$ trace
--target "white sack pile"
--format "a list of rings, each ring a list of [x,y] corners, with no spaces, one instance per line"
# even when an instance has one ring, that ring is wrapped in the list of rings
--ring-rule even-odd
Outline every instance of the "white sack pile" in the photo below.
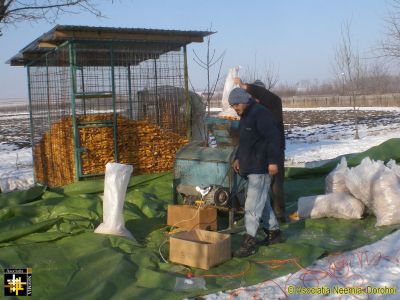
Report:
[[[400,178],[400,166],[396,164],[397,163],[393,160],[391,160],[387,163],[387,167],[390,169]]]
[[[347,162],[345,157],[342,157],[341,161],[334,170],[330,172],[327,176],[325,180],[325,192],[326,194],[330,193],[341,192],[349,192],[348,188],[346,186],[345,180],[345,176],[348,171]]]
[[[360,219],[366,206],[376,217],[377,221],[376,226],[390,225],[400,223],[400,167],[392,160],[385,166],[382,161],[373,161],[368,157],[363,159],[359,165],[353,168],[348,168],[344,157],[336,168],[326,177],[326,195],[322,195],[305,197],[300,197],[298,201],[298,216],[301,218],[314,218],[331,217],[349,219]]]
[[[337,193],[330,193],[325,195],[321,195],[304,197],[300,197],[298,201],[298,216],[301,218],[317,218],[330,217],[348,219],[359,219],[362,217],[364,210],[364,205],[360,201],[349,194],[344,192],[339,192]]]

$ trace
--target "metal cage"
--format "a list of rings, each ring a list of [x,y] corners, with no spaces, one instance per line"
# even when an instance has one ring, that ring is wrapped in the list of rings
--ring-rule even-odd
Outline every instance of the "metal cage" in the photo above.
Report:
[[[36,39],[34,47],[37,51],[32,59],[27,55],[31,52],[32,44],[11,60],[12,65],[24,64],[27,68],[31,122],[31,136],[34,159],[36,181],[51,186],[57,186],[90,177],[103,175],[106,162],[117,162],[133,164],[137,174],[164,171],[172,168],[174,153],[190,138],[190,104],[196,102],[194,106],[200,107],[201,98],[188,91],[186,44],[193,40],[186,37],[174,38],[174,34],[179,36],[180,32],[113,29],[115,34],[120,34],[122,40],[105,38],[111,29],[98,38],[98,32],[92,28],[57,26],[47,34],[47,39],[42,37],[40,43],[48,43],[48,36],[61,31],[74,33],[72,38],[60,39],[54,38],[50,42],[58,41],[57,47],[40,48]],[[197,40],[210,33],[200,32],[183,32],[187,35],[193,34]],[[143,37],[143,31],[150,37],[152,33],[154,38]],[[136,34],[141,36],[131,38]]]

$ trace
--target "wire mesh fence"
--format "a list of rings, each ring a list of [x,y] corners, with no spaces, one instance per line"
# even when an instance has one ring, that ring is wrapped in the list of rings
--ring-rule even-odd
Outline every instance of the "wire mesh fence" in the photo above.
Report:
[[[156,44],[152,45],[111,42],[104,43],[82,42],[76,43],[68,42],[43,56],[28,66],[32,139],[34,152],[36,181],[52,186],[58,186],[88,177],[102,175],[106,162],[121,162],[134,165],[134,172],[139,173],[159,172],[171,169],[174,153],[185,143],[188,126],[186,113],[188,101],[202,102],[200,98],[192,97],[188,98],[184,88],[184,52],[182,48],[174,49],[173,45],[167,49]]]

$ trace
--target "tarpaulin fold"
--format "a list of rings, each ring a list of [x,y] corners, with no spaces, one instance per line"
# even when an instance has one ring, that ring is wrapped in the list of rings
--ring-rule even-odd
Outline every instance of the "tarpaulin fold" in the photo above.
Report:
[[[165,262],[160,254],[168,260],[168,228],[165,224],[167,204],[172,203],[172,173],[133,176],[129,183],[124,208],[124,218],[127,228],[138,241],[134,242],[123,237],[103,235],[92,233],[102,220],[102,194],[104,187],[104,180],[82,181],[52,191],[41,186],[36,186],[27,191],[22,191],[0,195],[0,265],[4,268],[32,268],[32,299],[178,299],[206,294],[220,290],[226,290],[254,284],[296,271],[311,264],[314,260],[331,253],[349,250],[374,242],[400,227],[396,226],[376,228],[373,215],[361,220],[310,219],[282,225],[284,243],[259,247],[256,254],[244,259],[234,258],[207,271]],[[339,158],[317,168],[291,168],[286,171],[285,195],[289,212],[297,211],[297,199],[301,196],[324,193],[325,176],[339,163]],[[365,152],[346,156],[349,166],[357,165],[365,156],[375,159],[400,161],[400,139],[392,139]],[[179,291],[175,289],[176,278],[185,276],[189,271],[206,281],[206,289]],[[232,248],[238,247],[242,237],[235,233],[232,237]],[[282,265],[271,267],[271,261],[280,260]],[[0,282],[4,282],[3,273]]]

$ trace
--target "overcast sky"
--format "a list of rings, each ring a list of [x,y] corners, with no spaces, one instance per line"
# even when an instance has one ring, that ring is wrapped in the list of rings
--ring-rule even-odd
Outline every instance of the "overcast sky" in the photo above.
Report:
[[[294,84],[302,80],[307,80],[323,82],[333,77],[332,66],[335,47],[339,44],[341,25],[346,21],[351,20],[352,41],[359,51],[367,56],[369,52],[384,35],[385,27],[384,19],[388,16],[390,0],[262,0],[248,1],[204,0],[200,1],[180,0],[148,0],[144,1],[128,0],[114,0],[114,5],[109,1],[102,0],[98,6],[107,17],[103,19],[98,19],[88,13],[81,13],[77,15],[65,15],[57,20],[56,24],[142,28],[189,30],[208,30],[212,25],[212,30],[218,32],[212,36],[211,48],[216,50],[217,55],[226,50],[222,71],[225,75],[229,68],[240,65],[244,71],[247,67],[254,70],[256,63],[259,73],[269,64],[273,64],[279,71],[279,83]],[[5,28],[0,39],[0,100],[10,98],[27,98],[27,86],[26,69],[22,67],[11,67],[4,63],[21,49],[43,33],[48,31],[55,25],[44,22],[34,23],[25,22]],[[206,48],[204,44],[189,44],[189,75],[195,87],[199,89],[204,89],[206,76],[192,60],[193,49],[201,56]]]

